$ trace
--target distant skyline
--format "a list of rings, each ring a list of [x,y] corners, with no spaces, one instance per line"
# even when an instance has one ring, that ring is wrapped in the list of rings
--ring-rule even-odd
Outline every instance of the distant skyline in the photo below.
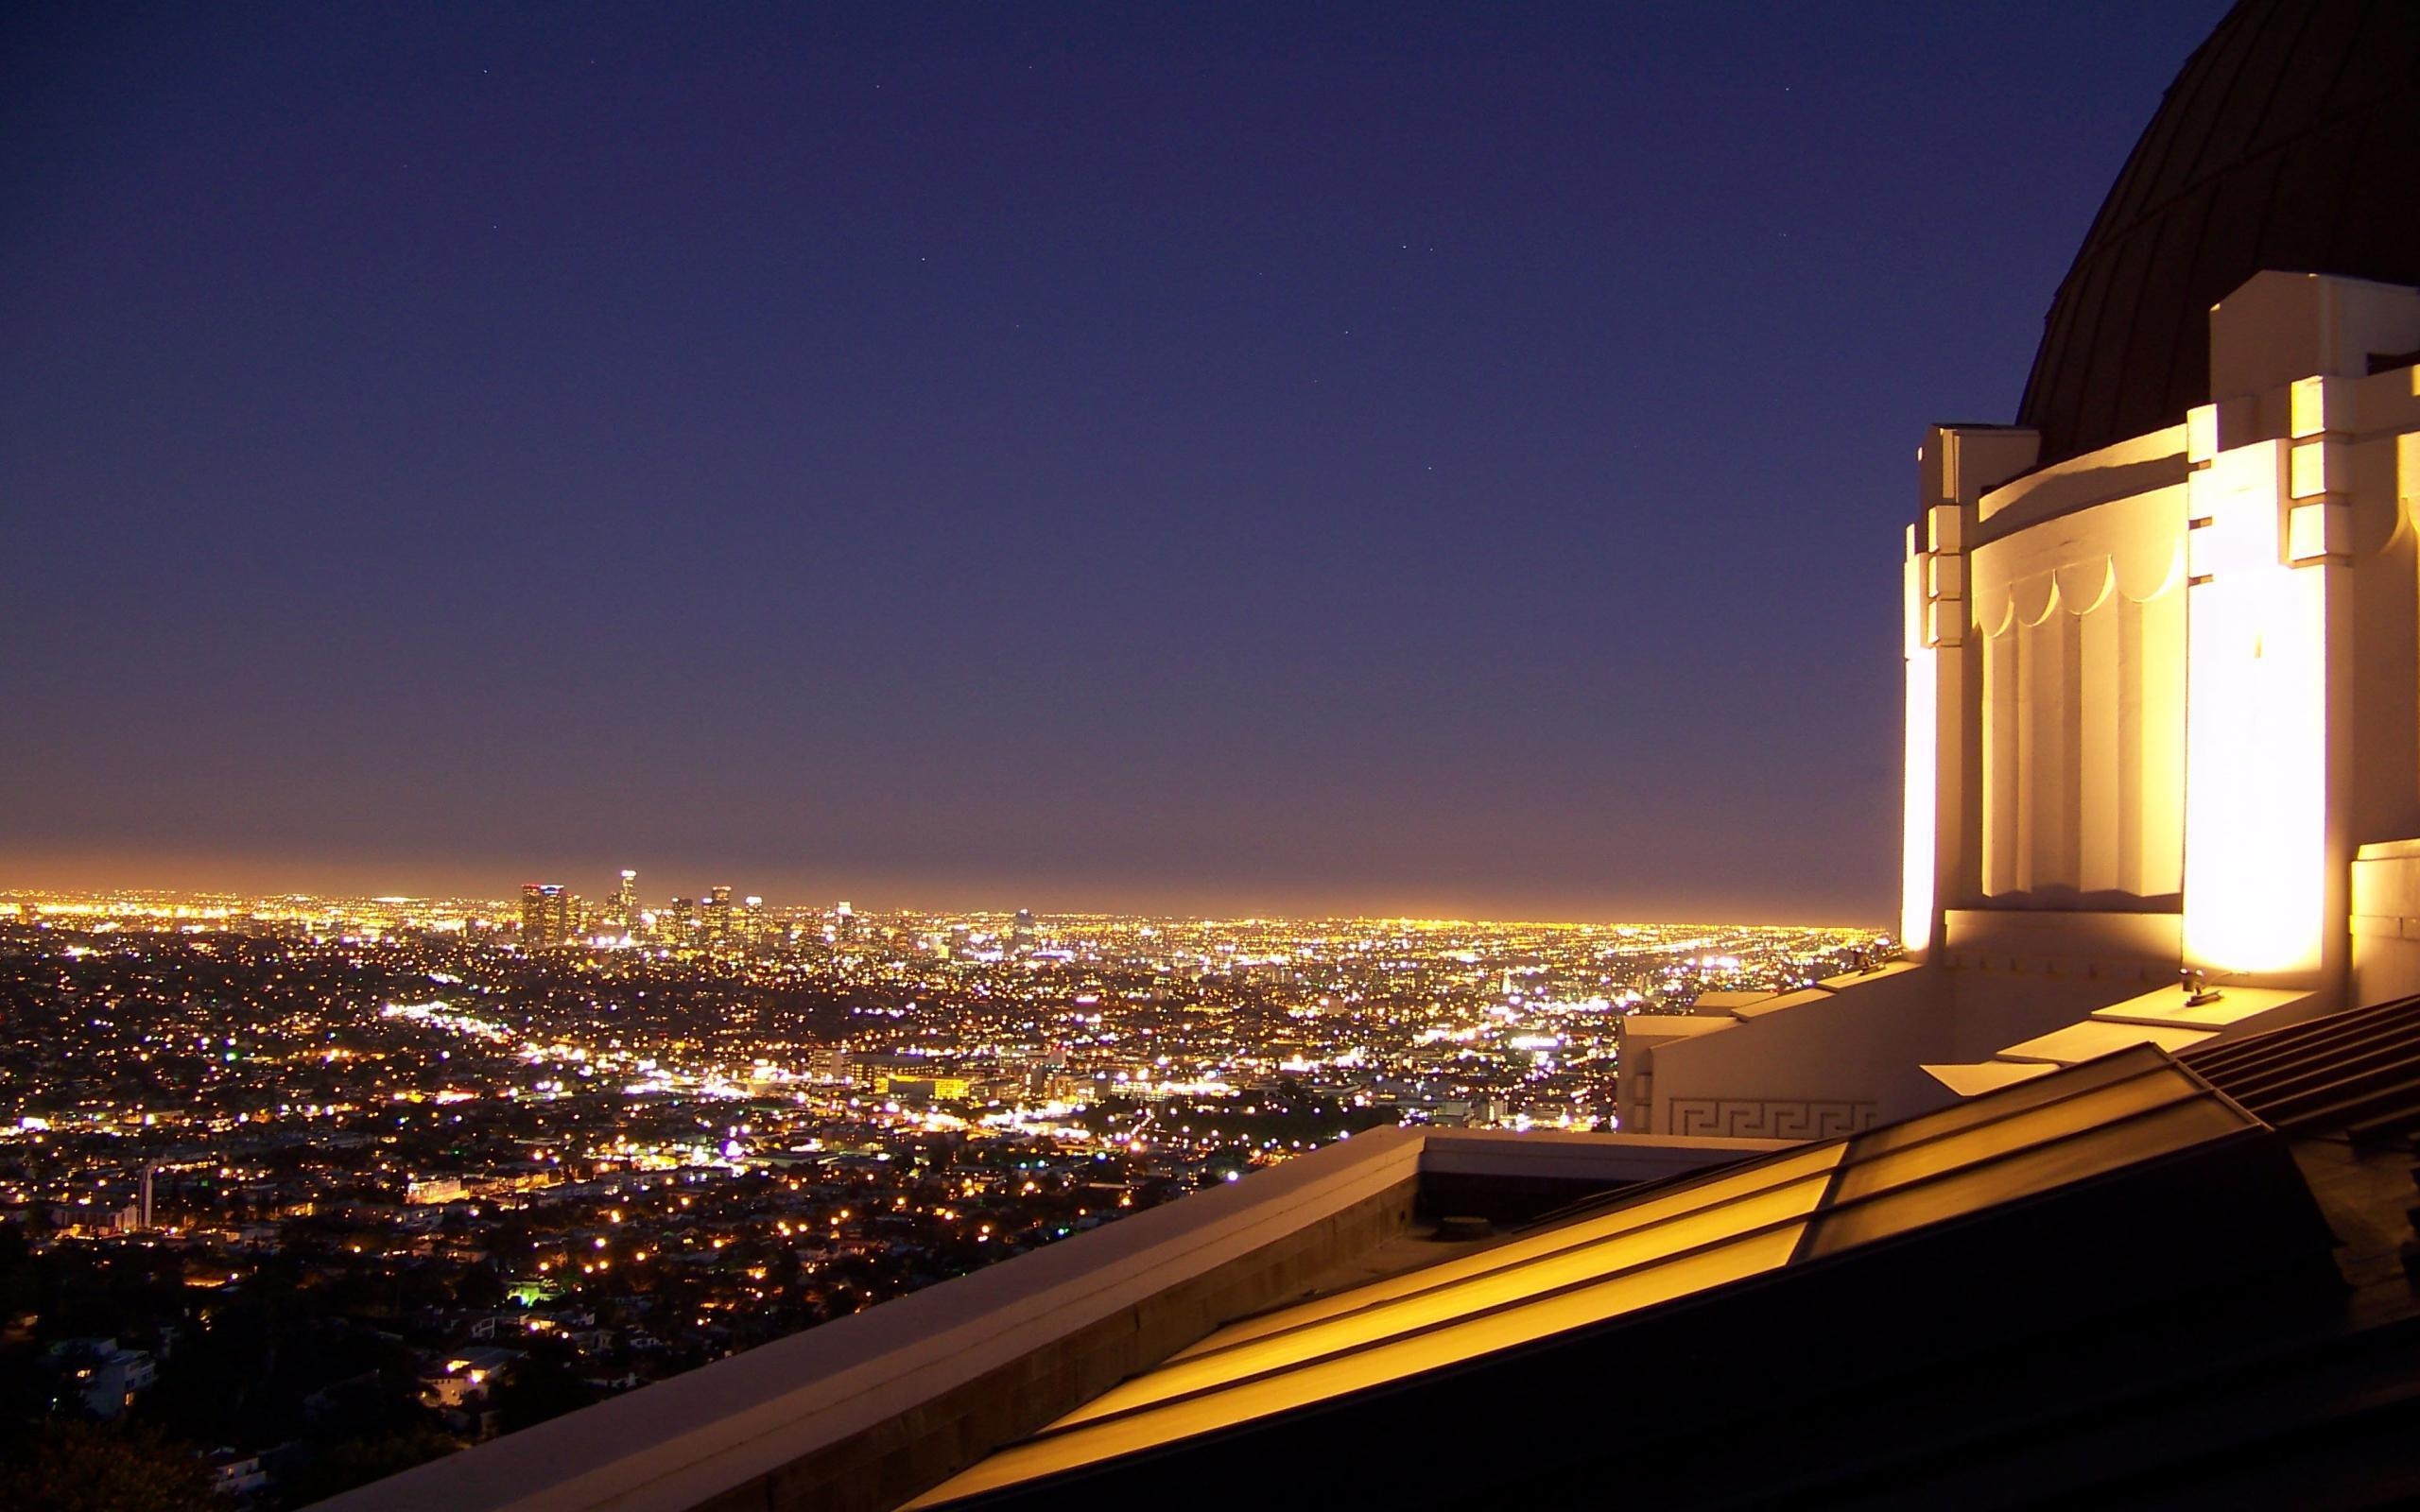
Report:
[[[909,886],[899,891],[839,888],[806,894],[764,893],[744,878],[730,878],[707,868],[654,879],[641,870],[640,906],[654,912],[675,898],[702,899],[717,885],[729,885],[737,897],[755,895],[774,913],[808,908],[828,911],[847,901],[859,917],[895,913],[1010,917],[1028,909],[1040,919],[1073,916],[1218,919],[1403,919],[1407,921],[1575,925],[1685,924],[1797,927],[1888,927],[1845,916],[1658,912],[1588,915],[1499,907],[1490,911],[1450,906],[1348,909],[1325,901],[1333,894],[1305,893],[1295,902],[1251,908],[1220,902],[1221,895],[1202,894],[1194,902],[1167,887],[1132,889],[1159,901],[1150,906],[1077,900],[1043,905],[1020,895],[990,895]],[[119,880],[126,866],[102,857],[79,874],[73,864],[59,875],[100,876],[101,881],[13,878],[0,882],[0,896],[26,892],[67,897],[150,893],[164,896],[479,902],[496,904],[500,918],[516,911],[525,885],[559,884],[570,888],[592,912],[611,905],[619,868],[600,882],[547,872],[467,886],[298,885],[293,872],[214,857],[184,862],[146,858],[144,865],[160,868],[153,879]],[[232,884],[222,880],[233,874],[249,880]]]
[[[1895,909],[1899,725],[1897,556],[1924,423],[2010,418],[2057,281],[2160,92],[2225,6],[2153,0],[2139,5],[739,9],[11,8],[0,20],[0,885],[503,894],[537,878],[599,896],[631,865],[650,899],[726,882],[783,903],[849,897],[860,906],[1557,919],[1884,920]]]

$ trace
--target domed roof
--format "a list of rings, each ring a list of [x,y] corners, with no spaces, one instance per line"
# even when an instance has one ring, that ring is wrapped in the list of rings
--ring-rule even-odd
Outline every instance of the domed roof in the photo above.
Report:
[[[2042,433],[2042,461],[2054,461],[2182,421],[2187,408],[2208,401],[2207,310],[2259,270],[2325,273],[2420,285],[2420,0],[2241,0],[2187,62],[2115,182],[2051,305],[2017,421]]]

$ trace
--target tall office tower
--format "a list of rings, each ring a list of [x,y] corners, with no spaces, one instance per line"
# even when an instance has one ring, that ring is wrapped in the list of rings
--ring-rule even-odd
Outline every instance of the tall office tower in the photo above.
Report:
[[[667,917],[661,923],[662,932],[676,945],[685,946],[695,943],[699,929],[699,911],[696,899],[677,897],[672,902]]]
[[[561,945],[575,937],[578,926],[576,900],[562,884],[529,884],[524,885],[521,905],[521,935],[524,947],[542,948]]]
[[[838,936],[845,938],[850,936],[854,930],[855,920],[851,902],[843,900],[838,903],[835,915],[836,932]]]
[[[750,894],[744,901],[740,922],[743,940],[752,949],[763,942],[766,937],[767,924],[763,897]]]
[[[614,900],[613,922],[627,934],[637,929],[640,910],[638,905],[635,884],[636,872],[630,868],[623,868],[619,874],[619,882]]]
[[[1030,909],[1021,908],[1016,912],[1011,941],[1012,949],[1019,952],[1029,950],[1032,946],[1034,935],[1034,917]]]
[[[711,888],[708,900],[703,905],[703,932],[709,942],[717,944],[729,942],[734,934],[734,910],[731,885],[717,885]]]

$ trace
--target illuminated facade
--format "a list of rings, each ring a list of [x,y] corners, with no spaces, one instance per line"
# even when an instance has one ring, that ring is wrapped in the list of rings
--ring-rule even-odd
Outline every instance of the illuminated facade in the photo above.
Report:
[[[1910,965],[1675,1024],[1634,1021],[1624,1060],[1626,1125],[1661,1133],[1817,1133],[1902,1115],[2141,1040],[2173,1049],[2420,990],[2420,573],[2412,513],[2420,486],[2420,230],[2410,191],[2420,171],[2419,27],[2408,7],[2241,5],[2190,60],[2118,179],[2053,303],[2015,425],[1935,426],[1919,451],[1919,518],[1905,539],[1906,771],[1901,935]]]
[[[577,898],[562,884],[529,884],[523,885],[520,912],[521,937],[527,948],[549,948],[563,945],[577,936],[580,919]]]

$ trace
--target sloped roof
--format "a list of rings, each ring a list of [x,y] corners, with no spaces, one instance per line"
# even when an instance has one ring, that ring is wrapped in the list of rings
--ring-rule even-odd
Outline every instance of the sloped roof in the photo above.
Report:
[[[1339,1464],[1339,1484],[1398,1502],[1449,1489],[1426,1483],[1408,1424],[1438,1418],[1530,1442],[1547,1466],[1586,1463],[1602,1446],[1570,1437],[1574,1411],[1521,1390],[1585,1379],[1642,1350],[1675,1381],[1700,1366],[1664,1358],[1673,1337],[1695,1334],[1750,1379],[1839,1334],[1895,1359],[2128,1303],[2187,1256],[2209,1277],[2325,1256],[2325,1234],[2274,1133],[2147,1045],[1933,1113],[1600,1203],[1491,1248],[1233,1323],[975,1465],[910,1506],[1059,1504],[1189,1484],[1195,1476],[1321,1443]],[[1954,1307],[1903,1314],[1910,1278],[1953,1290]],[[1399,1443],[1411,1459],[1382,1471],[1368,1457]],[[2262,1209],[2250,1233],[2237,1233],[2238,1203]],[[2205,1258],[2193,1244],[2224,1237],[2224,1259]],[[1841,1315],[1839,1297],[1859,1298],[1858,1316]],[[1675,1313],[1695,1308],[1699,1319],[1675,1331]]]
[[[2420,1128],[2420,996],[2332,1014],[2238,1039],[2215,1040],[2182,1052],[2179,1060],[2256,1116],[2290,1132],[2341,1134],[2359,1146],[2407,1141]]]

